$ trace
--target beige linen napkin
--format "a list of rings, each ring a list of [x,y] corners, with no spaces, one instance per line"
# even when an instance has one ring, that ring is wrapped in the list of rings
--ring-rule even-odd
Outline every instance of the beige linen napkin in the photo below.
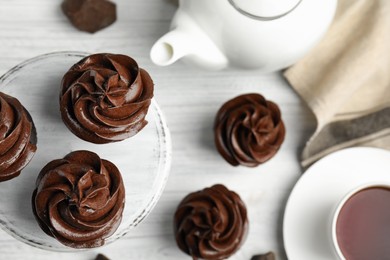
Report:
[[[302,165],[306,167],[325,155],[340,149],[353,146],[372,146],[390,149],[390,0],[339,0],[337,12],[333,23],[324,38],[307,56],[284,72],[284,76],[301,97],[305,100],[316,116],[317,122],[317,129],[305,146],[302,156]]]

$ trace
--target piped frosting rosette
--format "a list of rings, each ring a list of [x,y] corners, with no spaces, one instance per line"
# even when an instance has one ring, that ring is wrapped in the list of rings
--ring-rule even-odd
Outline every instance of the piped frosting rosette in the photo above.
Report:
[[[285,133],[285,127],[281,117],[281,112],[276,104],[267,100],[260,94],[244,94],[230,100],[223,105],[218,112],[215,121],[214,129],[215,137],[215,143],[218,151],[226,161],[235,166],[242,165],[250,167],[254,167],[267,161],[275,155],[284,141]]]
[[[40,172],[36,182],[36,188],[32,197],[32,204],[35,217],[43,231],[65,245],[74,248],[91,248],[103,245],[106,239],[114,233],[121,222],[125,199],[125,190],[120,172],[114,164],[101,158],[97,154],[87,151],[75,151],[60,159],[54,160],[47,164]]]
[[[70,68],[70,70],[63,76],[60,98],[60,106],[62,118],[67,127],[76,135],[82,139],[90,142],[99,144],[120,141],[135,135],[147,124],[145,118],[153,96],[154,86],[153,82],[149,74],[144,70],[139,67],[135,60],[127,56],[114,54],[94,54],[83,59]]]
[[[33,157],[37,149],[36,145],[37,141],[36,131],[31,117],[27,111],[17,99],[1,92],[0,93],[0,181],[5,181],[13,178],[19,175],[22,169],[24,169]]]
[[[176,211],[174,219],[174,228],[176,237],[176,241],[180,249],[191,256],[195,259],[200,258],[210,260],[216,260],[228,258],[238,250],[246,237],[248,226],[247,212],[245,205],[239,196],[235,192],[228,190],[224,185],[215,185],[197,192],[191,193],[184,198],[180,203]]]

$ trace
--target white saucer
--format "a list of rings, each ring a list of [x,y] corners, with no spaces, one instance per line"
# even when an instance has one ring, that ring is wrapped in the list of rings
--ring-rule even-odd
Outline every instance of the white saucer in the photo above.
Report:
[[[359,147],[361,148],[351,148],[336,152],[322,159],[313,165],[307,170],[296,184],[288,200],[285,212],[283,227],[284,245],[289,260],[325,260],[337,259],[333,249],[330,237],[331,219],[338,202],[342,199],[345,194],[356,187],[366,183],[381,182],[389,182],[390,178],[390,152],[382,149]]]
[[[65,72],[75,63],[87,55],[86,53],[70,52],[59,52],[39,56],[26,61],[12,69],[0,78],[0,91],[18,98],[30,113],[36,126],[38,138],[37,151],[33,159],[22,172],[20,176],[8,181],[0,183],[0,227],[17,239],[35,247],[56,251],[75,251],[76,249],[65,247],[53,238],[45,234],[39,227],[33,216],[31,202],[31,196],[35,186],[35,181],[40,170],[50,161],[54,159],[62,158],[71,151],[80,150],[89,150],[98,154],[101,158],[110,160],[118,167],[122,175],[125,187],[125,206],[121,223],[118,229],[111,237],[106,240],[107,245],[123,236],[142,221],[150,212],[156,204],[162,192],[168,178],[171,161],[171,141],[170,134],[161,111],[156,101],[153,99],[147,115],[148,124],[137,135],[121,142],[99,145],[86,142],[73,135],[66,127],[61,119],[59,107],[59,95],[61,79]]]

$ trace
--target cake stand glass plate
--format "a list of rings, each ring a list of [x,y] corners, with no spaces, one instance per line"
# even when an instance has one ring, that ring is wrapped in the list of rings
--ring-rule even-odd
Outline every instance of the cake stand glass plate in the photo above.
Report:
[[[16,238],[30,245],[44,249],[56,251],[73,251],[78,250],[64,246],[55,239],[45,234],[38,225],[32,213],[31,198],[37,176],[43,166],[52,160],[62,158],[67,154],[76,150],[89,150],[96,153],[102,158],[113,162],[119,169],[122,174],[126,192],[125,205],[122,221],[118,229],[105,243],[108,244],[123,236],[143,220],[150,212],[157,202],[162,192],[168,177],[171,160],[171,141],[169,131],[157,102],[153,99],[146,118],[148,122],[144,129],[134,136],[121,142],[99,145],[86,142],[73,135],[67,128],[62,121],[59,108],[59,91],[62,77],[70,67],[88,54],[75,52],[58,52],[44,55],[28,60],[12,69],[0,78],[0,91],[15,97],[21,102],[31,115],[36,126],[38,139],[36,155],[22,172],[20,176],[8,181],[0,183],[0,225],[7,232]]]
[[[358,147],[360,148],[351,148],[339,151],[327,156],[311,166],[303,175],[295,186],[288,200],[284,217],[283,230],[284,244],[289,260],[304,260],[308,259],[323,260],[331,260],[338,259],[333,248],[331,237],[331,224],[334,213],[338,204],[345,195],[352,190],[364,184],[377,183],[388,183],[390,179],[390,152],[383,149]]]

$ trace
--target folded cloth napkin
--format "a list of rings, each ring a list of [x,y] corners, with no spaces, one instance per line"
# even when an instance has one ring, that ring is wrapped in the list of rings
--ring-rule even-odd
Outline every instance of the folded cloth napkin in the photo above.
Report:
[[[321,41],[307,56],[284,72],[284,76],[296,91],[307,103],[317,118],[317,129],[305,146],[302,156],[302,166],[306,167],[327,154],[343,148],[354,146],[371,146],[390,149],[390,0],[339,0],[335,18],[330,28],[325,36]]]

